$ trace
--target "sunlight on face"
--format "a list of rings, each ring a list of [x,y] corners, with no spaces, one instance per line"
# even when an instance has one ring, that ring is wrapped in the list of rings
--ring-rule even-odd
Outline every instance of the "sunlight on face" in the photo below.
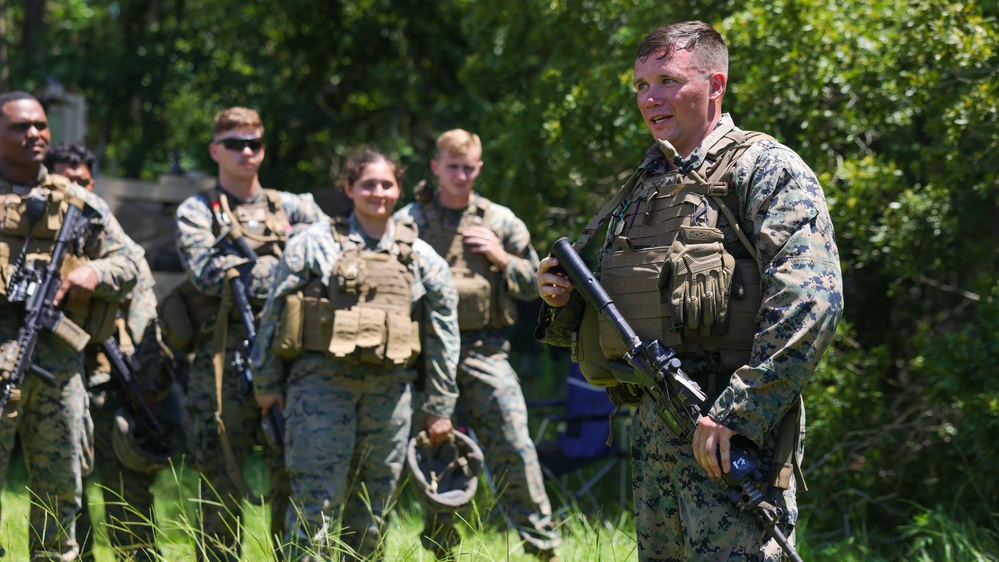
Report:
[[[442,197],[446,199],[445,204],[451,201],[466,203],[473,189],[482,167],[481,150],[475,149],[463,155],[447,153],[442,154],[437,158],[431,161],[431,171],[437,177]]]
[[[391,164],[384,160],[379,160],[365,165],[359,178],[352,184],[345,185],[345,193],[354,201],[354,212],[360,219],[381,220],[387,220],[391,215],[401,194],[401,190]]]

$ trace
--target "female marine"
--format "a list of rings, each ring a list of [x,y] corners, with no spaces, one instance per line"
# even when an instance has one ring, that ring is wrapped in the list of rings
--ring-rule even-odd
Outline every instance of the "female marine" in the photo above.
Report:
[[[290,560],[323,560],[334,554],[367,559],[379,558],[388,514],[401,474],[414,407],[423,413],[424,427],[435,443],[444,442],[451,430],[450,418],[457,394],[454,379],[459,349],[459,334],[456,316],[457,296],[446,262],[418,237],[415,226],[406,221],[394,222],[391,217],[401,193],[399,167],[383,154],[364,148],[348,159],[343,187],[355,207],[350,217],[316,224],[290,240],[282,257],[272,291],[264,309],[254,359],[258,369],[253,381],[256,397],[262,409],[281,408],[287,421],[285,459],[291,483],[292,508],[286,517]],[[425,398],[414,406],[415,361],[418,355],[425,364]]]

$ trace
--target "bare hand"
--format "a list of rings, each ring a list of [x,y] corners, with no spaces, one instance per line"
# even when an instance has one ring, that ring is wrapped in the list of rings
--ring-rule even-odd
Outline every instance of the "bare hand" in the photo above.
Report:
[[[541,261],[537,273],[537,284],[540,296],[545,303],[551,307],[556,308],[563,307],[568,303],[573,287],[568,277],[561,273],[549,272],[550,269],[559,265],[558,259],[550,255]]]
[[[84,265],[80,265],[69,272],[63,280],[54,297],[53,303],[58,306],[65,297],[69,303],[76,303],[89,300],[95,291],[98,284],[98,278],[96,272],[91,268]]]
[[[266,415],[273,406],[277,405],[279,411],[283,413],[284,407],[284,396],[281,394],[257,394],[255,396],[257,403],[261,410],[261,415]]]
[[[729,473],[731,469],[730,455],[731,439],[735,432],[720,424],[708,416],[704,416],[700,420],[693,436],[693,449],[695,458],[711,477],[721,478],[723,473]],[[721,466],[718,461],[719,451],[721,458]]]
[[[437,416],[433,414],[427,414],[424,428],[432,446],[437,446],[442,444],[450,438],[453,427],[450,419]]]
[[[493,231],[481,226],[473,226],[466,229],[463,234],[463,238],[464,242],[473,253],[479,253],[483,254],[489,262],[495,265],[502,271],[506,268],[509,262],[509,257],[497,235]]]

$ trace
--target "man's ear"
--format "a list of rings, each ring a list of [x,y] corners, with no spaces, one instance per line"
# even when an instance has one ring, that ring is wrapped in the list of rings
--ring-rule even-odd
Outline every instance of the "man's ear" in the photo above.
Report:
[[[209,144],[209,151],[210,155],[213,160],[214,161],[218,162],[217,151],[219,148],[219,146],[213,142]]]
[[[710,88],[709,99],[720,99],[724,94],[727,84],[727,77],[724,73],[716,72],[710,76]]]
[[[430,168],[434,176],[438,176],[439,174],[439,167],[438,163],[436,159],[431,159],[430,162]]]

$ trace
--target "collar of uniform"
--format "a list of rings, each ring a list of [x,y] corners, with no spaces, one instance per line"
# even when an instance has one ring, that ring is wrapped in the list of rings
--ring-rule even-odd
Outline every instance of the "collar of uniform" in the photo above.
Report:
[[[350,229],[349,237],[347,238],[365,248],[368,247],[368,238],[363,232],[353,213],[347,218]],[[390,218],[386,227],[385,233],[377,243],[374,250],[377,251],[389,250],[394,240],[395,230],[395,220]]]
[[[660,165],[658,161],[665,161],[665,157],[659,148],[658,143],[651,145],[639,167],[641,169],[645,169],[651,172]]]
[[[42,165],[35,180],[29,184],[20,184],[12,182],[0,175],[0,192],[11,193],[16,193],[19,195],[25,195],[30,192],[32,188],[42,184],[46,178],[48,174],[44,165]]]
[[[261,201],[264,197],[264,188],[262,187],[258,190],[257,194],[249,199],[245,200],[238,198],[223,187],[218,180],[216,183],[215,189],[220,194],[224,194],[228,200],[231,207],[243,204],[256,203]]]
[[[472,208],[476,208],[477,200],[480,196],[474,189],[470,194],[469,201],[466,206],[457,209],[446,207],[440,202],[440,187],[438,186],[433,193],[434,201],[438,208],[445,212],[448,212],[456,214],[463,214]]]

